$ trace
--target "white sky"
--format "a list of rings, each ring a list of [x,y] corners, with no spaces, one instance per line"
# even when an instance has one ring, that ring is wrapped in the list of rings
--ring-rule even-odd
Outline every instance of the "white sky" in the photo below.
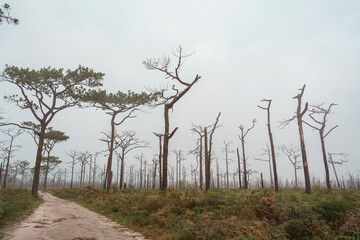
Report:
[[[196,52],[193,56],[187,59],[181,72],[184,79],[190,82],[197,73],[203,78],[177,103],[171,116],[171,128],[178,126],[179,130],[170,142],[170,150],[181,149],[187,152],[196,146],[196,136],[189,131],[192,123],[206,125],[213,123],[218,112],[222,111],[221,122],[224,126],[215,132],[214,147],[220,160],[224,158],[221,149],[223,140],[233,141],[232,150],[240,146],[238,125],[250,126],[252,117],[259,120],[254,130],[249,133],[246,144],[247,153],[253,169],[268,175],[267,164],[252,160],[260,155],[268,140],[265,111],[256,108],[262,98],[273,98],[271,113],[275,145],[288,144],[299,145],[297,127],[295,121],[290,127],[283,130],[276,127],[279,121],[292,116],[297,104],[292,98],[306,82],[304,101],[314,104],[323,102],[340,104],[334,108],[335,114],[329,116],[329,125],[341,125],[326,140],[327,152],[349,152],[349,162],[338,169],[344,175],[349,171],[358,175],[360,168],[360,147],[358,137],[360,130],[360,98],[358,93],[360,86],[360,3],[356,1],[220,1],[152,1],[40,1],[8,0],[12,9],[12,15],[20,19],[20,24],[16,26],[3,23],[0,27],[0,70],[4,70],[5,64],[36,69],[49,66],[58,68],[73,69],[80,65],[92,68],[96,71],[105,73],[104,87],[109,91],[145,90],[145,86],[158,87],[169,83],[160,72],[146,70],[141,64],[144,59],[169,54],[180,44],[186,52]],[[73,149],[95,151],[105,149],[105,145],[98,140],[101,136],[101,132],[108,131],[110,118],[101,111],[73,109],[64,111],[55,118],[52,124],[54,128],[63,131],[70,136],[70,140],[55,147],[54,154],[65,162],[70,161],[65,152]],[[152,142],[152,149],[143,151],[149,161],[157,151],[157,139],[151,132],[163,132],[163,108],[138,113],[138,118],[126,122],[119,130],[135,130],[142,139]],[[305,134],[310,173],[324,179],[324,173],[318,134],[306,127]],[[8,120],[19,122],[26,120],[34,120],[29,112],[20,110],[1,99],[0,107]],[[24,135],[16,142],[24,147],[16,155],[16,159],[34,161],[37,148],[29,135]],[[282,154],[278,158],[278,171],[282,179],[292,178],[293,172],[290,162]],[[15,93],[15,89],[1,82],[0,95]],[[127,166],[137,164],[133,156],[140,152],[135,150],[126,160]],[[188,156],[187,166],[194,162],[194,156]],[[174,165],[174,155],[170,154],[170,164]],[[101,164],[105,164],[106,158],[101,157]],[[234,153],[230,158],[237,160]],[[0,135],[0,139],[5,139],[5,135]],[[299,178],[303,178],[301,169]],[[233,162],[231,169],[236,169]]]

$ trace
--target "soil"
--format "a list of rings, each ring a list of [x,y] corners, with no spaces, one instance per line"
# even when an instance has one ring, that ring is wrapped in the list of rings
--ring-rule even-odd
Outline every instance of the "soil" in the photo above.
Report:
[[[7,231],[4,239],[21,240],[27,239],[31,240],[35,239],[40,240],[103,240],[107,239],[111,240],[115,239],[126,240],[135,240],[146,239],[140,234],[132,231],[105,217],[91,211],[75,203],[55,197],[48,193],[40,193],[44,201],[29,217],[19,223],[15,224],[12,228]]]

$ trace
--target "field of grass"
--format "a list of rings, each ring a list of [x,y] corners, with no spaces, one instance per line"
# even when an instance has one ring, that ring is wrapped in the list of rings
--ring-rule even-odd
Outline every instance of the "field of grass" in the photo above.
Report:
[[[51,193],[59,197],[74,201],[94,211],[104,215],[153,239],[360,239],[360,190],[336,190],[314,189],[312,195],[306,195],[303,189],[283,189],[277,194],[271,190],[212,189],[206,193],[197,189],[177,190],[170,190],[165,193],[154,190],[138,190],[132,189],[120,190],[107,194],[102,190],[90,188],[83,189],[61,189],[51,190]]]
[[[42,200],[40,197],[35,197],[31,195],[31,190],[25,189],[20,189],[8,188],[6,189],[0,189],[0,239],[2,236],[1,229],[17,220],[19,220],[33,212],[34,209],[38,207]]]

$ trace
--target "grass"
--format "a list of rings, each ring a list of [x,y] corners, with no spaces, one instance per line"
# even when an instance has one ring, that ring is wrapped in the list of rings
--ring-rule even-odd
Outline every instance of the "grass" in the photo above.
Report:
[[[283,189],[279,193],[275,193],[271,190],[212,189],[206,193],[197,189],[177,190],[168,190],[165,194],[155,190],[138,190],[132,189],[120,190],[107,194],[103,190],[90,188],[83,189],[61,189],[51,190],[51,193],[59,197],[74,201],[94,211],[104,215],[147,236],[156,239],[289,239],[360,239],[360,190],[336,190],[314,189],[312,195],[306,195],[303,189]]]
[[[5,188],[7,189],[0,189],[0,240],[3,236],[3,233],[1,233],[1,229],[8,225],[13,223],[18,220],[22,219],[26,216],[33,212],[34,209],[38,207],[42,200],[41,198],[32,196],[31,191],[27,189]]]

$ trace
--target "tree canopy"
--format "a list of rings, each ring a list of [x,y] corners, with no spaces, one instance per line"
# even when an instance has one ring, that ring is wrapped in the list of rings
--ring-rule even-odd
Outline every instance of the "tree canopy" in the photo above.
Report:
[[[40,165],[42,157],[46,130],[49,124],[57,113],[65,109],[76,106],[81,106],[81,102],[82,96],[94,88],[102,86],[102,82],[104,74],[95,72],[92,69],[81,66],[74,70],[68,70],[64,72],[63,68],[57,69],[49,67],[38,70],[31,70],[28,68],[20,68],[13,66],[7,66],[0,76],[0,82],[6,82],[14,85],[20,90],[20,94],[16,94],[5,96],[5,99],[13,103],[22,109],[26,109],[30,110],[40,126],[39,130],[35,131],[34,127],[37,124],[32,124],[28,127],[17,123],[10,123],[6,125],[15,125],[33,131],[38,135],[38,146],[35,167],[32,194],[37,194],[38,190],[40,169]]]

